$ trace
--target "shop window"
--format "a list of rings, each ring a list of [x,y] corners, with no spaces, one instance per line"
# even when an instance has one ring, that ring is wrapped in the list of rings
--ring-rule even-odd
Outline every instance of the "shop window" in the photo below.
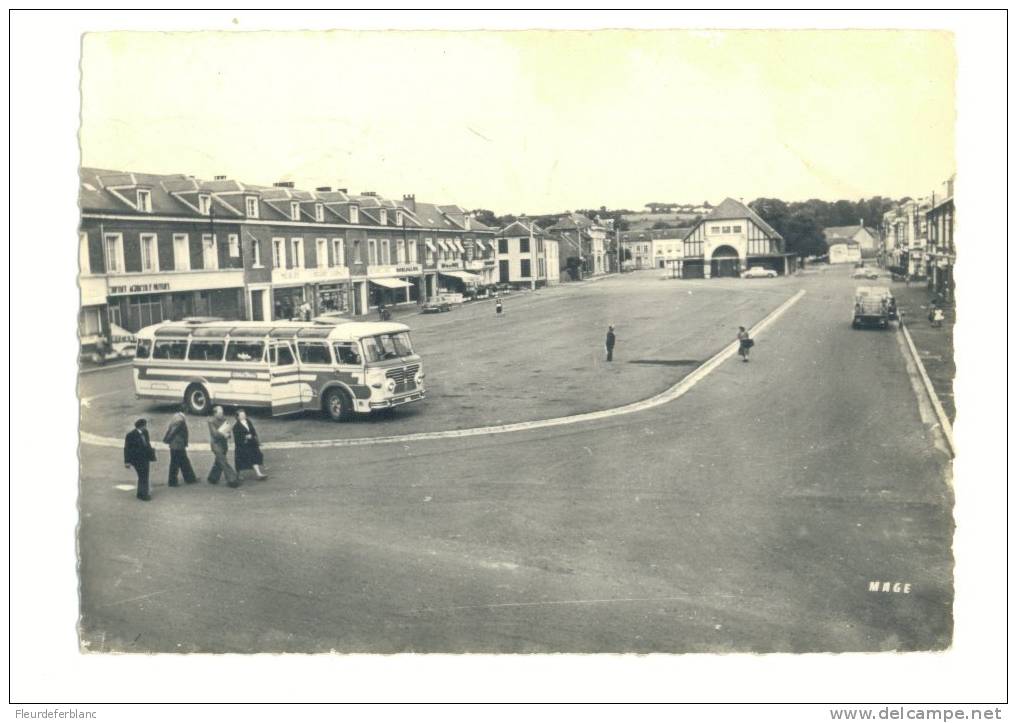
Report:
[[[111,325],[119,326],[123,327],[121,316],[121,310],[118,305],[108,306],[108,320]]]
[[[356,342],[336,342],[333,346],[337,363],[341,364],[356,365],[361,365],[362,362],[358,346]]]
[[[187,340],[157,340],[154,345],[152,357],[154,359],[180,360],[185,359],[188,345]]]
[[[332,360],[326,343],[314,342],[298,342],[297,347],[299,356],[302,363],[307,364],[331,364]]]
[[[272,260],[273,268],[282,268],[284,260],[284,239],[280,238],[272,238],[272,248],[273,256]]]
[[[188,356],[188,360],[205,361],[222,361],[225,345],[225,341],[197,340],[193,340],[190,345]]]
[[[189,238],[187,234],[173,234],[174,263],[174,270],[185,271],[190,269],[190,257]]]
[[[123,273],[124,267],[123,255],[122,234],[105,234],[106,269],[107,273]]]
[[[127,307],[127,319],[126,328],[132,332],[151,325],[160,323],[163,319],[161,298],[157,296],[137,296],[128,298]]]
[[[215,234],[202,234],[203,261],[203,269],[218,269],[218,252]]]
[[[228,242],[229,254],[231,258],[240,258],[240,249],[239,234],[228,234]]]
[[[261,362],[264,354],[264,342],[256,341],[230,341],[227,347],[226,356],[226,360],[234,362]]]

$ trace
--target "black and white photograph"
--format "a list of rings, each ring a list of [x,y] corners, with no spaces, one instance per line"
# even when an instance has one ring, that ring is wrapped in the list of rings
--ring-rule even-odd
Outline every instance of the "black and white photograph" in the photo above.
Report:
[[[966,441],[991,422],[957,383],[960,374],[979,376],[979,359],[962,351],[975,333],[1006,336],[975,316],[973,287],[995,284],[1007,262],[973,223],[987,180],[959,162],[958,125],[966,121],[958,75],[966,57],[948,23],[905,28],[877,14],[831,27],[683,23],[680,13],[657,26],[544,24],[536,12],[520,27],[443,24],[344,26],[343,16],[274,29],[234,12],[233,27],[197,12],[186,27],[147,28],[105,20],[78,33],[75,156],[61,159],[71,179],[53,199],[78,225],[50,229],[46,252],[74,266],[65,309],[12,293],[10,314],[77,322],[62,341],[61,412],[78,431],[73,439],[32,427],[78,476],[32,481],[72,506],[74,617],[60,622],[78,660],[190,665],[188,661],[278,658],[458,660],[665,659],[688,665],[722,656],[827,661],[863,653],[875,665],[948,657],[960,638],[957,600],[979,595],[957,553],[958,506],[977,489],[1003,502],[1003,473],[961,474]]]

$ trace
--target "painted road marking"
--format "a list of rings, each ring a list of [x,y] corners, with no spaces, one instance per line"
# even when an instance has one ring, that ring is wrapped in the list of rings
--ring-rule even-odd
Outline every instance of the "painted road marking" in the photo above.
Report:
[[[457,430],[413,433],[402,435],[367,438],[357,438],[279,442],[269,442],[261,445],[263,449],[304,449],[360,446],[453,439],[536,430],[601,420],[648,410],[672,402],[682,396],[737,352],[739,342],[734,341],[673,386],[650,398],[610,409],[554,418]],[[751,336],[756,337],[779,318],[805,295],[805,290],[800,290],[750,329]],[[80,438],[82,444],[110,447],[122,447],[124,441],[81,431]],[[208,444],[194,444],[192,450],[210,451]],[[165,449],[165,445],[161,443],[152,443],[155,448]]]

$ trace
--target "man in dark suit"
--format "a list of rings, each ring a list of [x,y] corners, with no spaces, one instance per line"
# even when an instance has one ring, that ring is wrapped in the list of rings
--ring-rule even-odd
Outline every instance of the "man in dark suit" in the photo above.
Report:
[[[156,460],[155,450],[151,445],[147,428],[147,421],[142,418],[135,422],[135,428],[125,436],[124,449],[124,458],[125,468],[134,467],[137,474],[137,498],[143,501],[150,501],[149,478],[149,464]]]
[[[164,436],[164,441],[170,449],[170,461],[168,483],[170,487],[179,486],[178,473],[182,473],[186,484],[194,484],[197,479],[188,457],[187,450],[189,439],[189,432],[185,415],[181,412],[176,412]]]
[[[605,340],[606,356],[606,360],[610,363],[613,359],[613,355],[616,339],[613,326],[609,325]]]

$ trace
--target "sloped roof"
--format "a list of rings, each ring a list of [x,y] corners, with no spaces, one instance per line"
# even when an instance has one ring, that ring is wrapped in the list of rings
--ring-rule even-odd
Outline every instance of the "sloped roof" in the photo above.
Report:
[[[703,219],[702,223],[721,220],[727,220],[750,219],[766,232],[777,238],[783,237],[747,205],[735,199],[728,197],[707,216]]]
[[[673,227],[662,229],[652,229],[624,231],[620,233],[620,239],[622,243],[631,242],[650,241],[660,239],[683,239],[691,232],[693,227]]]
[[[871,234],[871,230],[859,225],[828,227],[823,229],[824,235],[828,237],[843,237],[847,238],[852,236],[860,231],[864,229]]]
[[[533,236],[543,235],[543,230],[533,222],[528,223],[517,220],[497,232],[499,236],[513,237],[518,236],[529,236],[532,231]]]

